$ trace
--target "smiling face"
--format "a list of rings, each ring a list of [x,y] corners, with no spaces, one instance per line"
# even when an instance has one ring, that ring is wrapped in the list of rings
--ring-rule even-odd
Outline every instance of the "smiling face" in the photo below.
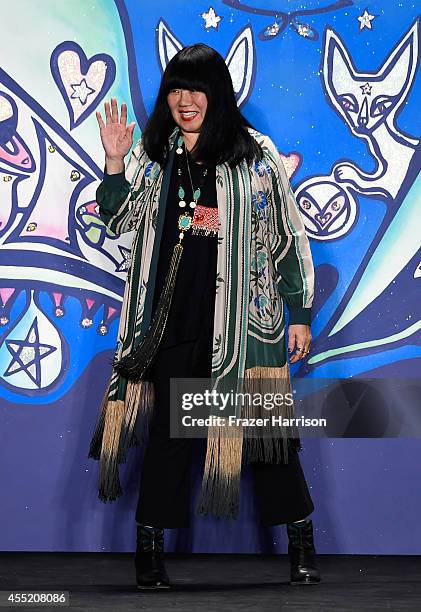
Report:
[[[202,124],[206,114],[207,106],[207,98],[205,93],[199,91],[183,89],[171,89],[167,97],[167,101],[173,118],[175,122],[181,129],[183,133],[192,135],[199,134]]]

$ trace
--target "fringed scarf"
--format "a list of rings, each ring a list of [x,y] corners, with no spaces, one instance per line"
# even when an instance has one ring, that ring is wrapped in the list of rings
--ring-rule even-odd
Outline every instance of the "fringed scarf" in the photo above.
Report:
[[[283,165],[275,146],[269,138],[250,130],[264,151],[264,158],[250,169],[244,161],[233,169],[226,164],[217,165],[216,180],[219,226],[212,371],[213,388],[219,389],[234,380],[234,390],[246,393],[280,393],[284,396],[291,391],[289,368],[286,358],[284,299],[291,308],[309,308],[312,304],[314,277],[310,248],[299,211]],[[140,141],[135,147],[126,170],[126,176],[131,184],[126,194],[119,194],[118,203],[102,184],[96,193],[102,216],[110,228],[126,231],[134,229],[131,259],[123,301],[115,360],[131,354],[144,337],[152,316],[151,310],[157,263],[177,131],[169,140],[170,156],[165,169],[148,159]],[[197,511],[202,514],[212,513],[216,517],[236,517],[238,513],[241,467],[245,462],[287,463],[290,448],[300,449],[298,430],[279,427],[272,437],[259,437],[259,430],[236,425],[227,427],[210,426],[202,485]],[[154,393],[153,384],[145,380],[136,383],[128,381],[113,371],[90,447],[89,456],[100,461],[99,499],[105,502],[114,500],[122,494],[118,466],[125,462],[129,447],[144,442],[153,412]],[[237,418],[268,417],[264,408],[247,403],[235,409]],[[285,403],[272,408],[270,415],[286,419],[294,416],[293,404]]]

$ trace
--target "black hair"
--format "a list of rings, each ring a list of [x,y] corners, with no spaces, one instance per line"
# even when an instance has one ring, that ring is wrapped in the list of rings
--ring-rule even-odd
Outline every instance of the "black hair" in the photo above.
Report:
[[[167,95],[173,89],[185,89],[205,92],[207,99],[207,108],[198,139],[192,153],[195,159],[208,164],[229,163],[232,168],[244,159],[250,165],[263,157],[262,149],[247,129],[252,127],[242,114],[237,105],[230,72],[222,56],[214,49],[204,44],[200,43],[182,49],[169,62],[164,72],[153,111],[144,129],[143,138],[145,150],[149,158],[164,165],[168,154],[168,139],[176,125],[167,102]]]

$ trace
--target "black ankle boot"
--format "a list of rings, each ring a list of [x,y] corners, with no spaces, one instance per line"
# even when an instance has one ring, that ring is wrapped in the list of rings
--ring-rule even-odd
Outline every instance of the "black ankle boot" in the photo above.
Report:
[[[289,542],[288,550],[291,566],[291,584],[312,584],[320,582],[320,574],[317,565],[316,565],[312,523],[311,519],[307,519],[303,521],[287,524],[287,530]]]
[[[164,560],[164,529],[147,527],[138,524],[137,529],[137,547],[135,556],[135,560],[137,587],[140,589],[164,589],[170,587],[169,578],[165,569]]]

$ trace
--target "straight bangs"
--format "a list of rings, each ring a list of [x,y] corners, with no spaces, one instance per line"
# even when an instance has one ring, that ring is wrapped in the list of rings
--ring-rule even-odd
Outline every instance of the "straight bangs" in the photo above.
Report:
[[[201,78],[200,75],[190,62],[183,62],[184,65],[176,68],[169,74],[165,76],[162,88],[163,95],[167,96],[172,89],[184,89],[194,91],[192,90],[203,92],[209,97],[210,91],[209,82]]]

